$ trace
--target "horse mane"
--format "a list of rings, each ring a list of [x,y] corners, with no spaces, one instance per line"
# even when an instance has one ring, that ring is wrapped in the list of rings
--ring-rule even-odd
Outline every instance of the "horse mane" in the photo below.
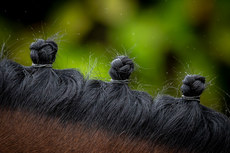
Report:
[[[53,118],[58,118],[62,124],[66,124],[70,123],[74,124],[79,123],[83,124],[89,128],[94,127],[105,130],[115,135],[124,134],[131,139],[139,138],[151,142],[153,146],[163,146],[176,152],[180,152],[182,150],[186,152],[207,153],[227,153],[230,149],[230,120],[224,115],[204,106],[199,103],[199,99],[195,98],[200,96],[205,88],[205,78],[198,75],[189,75],[185,77],[181,89],[184,96],[193,98],[176,98],[166,95],[157,96],[153,99],[148,93],[130,89],[128,85],[128,80],[134,69],[134,64],[132,60],[126,56],[118,56],[111,64],[110,75],[113,81],[107,82],[99,80],[87,80],[77,69],[68,69],[60,70],[54,69],[50,66],[55,60],[58,48],[56,43],[50,40],[38,40],[31,44],[31,58],[34,65],[27,67],[6,59],[1,61],[0,66],[0,103],[1,109],[14,110],[21,110],[44,115]]]

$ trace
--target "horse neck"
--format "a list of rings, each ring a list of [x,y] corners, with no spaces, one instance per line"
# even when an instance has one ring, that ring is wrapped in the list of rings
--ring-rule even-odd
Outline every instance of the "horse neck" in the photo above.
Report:
[[[45,153],[56,152],[54,153],[63,152],[85,152],[89,153],[96,152],[104,153],[113,152],[138,153],[140,152],[145,153],[150,152],[159,153],[163,153],[162,149],[154,149],[147,141],[135,139],[130,139],[122,135],[118,135],[120,136],[110,134],[107,132],[100,129],[94,128],[87,128],[80,123],[72,124],[63,124],[58,121],[58,119],[46,117],[31,113],[20,111],[0,110],[0,150],[5,153],[9,152],[13,153],[24,152],[22,153],[40,152]]]

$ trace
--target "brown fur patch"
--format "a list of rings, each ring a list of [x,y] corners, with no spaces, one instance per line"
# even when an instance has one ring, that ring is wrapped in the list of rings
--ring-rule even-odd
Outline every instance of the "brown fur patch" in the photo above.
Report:
[[[77,124],[70,124],[68,125],[60,124],[58,120],[40,116],[20,111],[12,111],[0,110],[0,153],[37,153],[39,152],[46,153],[106,153],[110,152],[117,153],[164,153],[163,148],[154,149],[152,145],[146,141],[137,139],[131,140],[123,135],[118,136],[116,135],[112,135],[105,131],[99,130],[95,128],[86,129],[83,125]]]

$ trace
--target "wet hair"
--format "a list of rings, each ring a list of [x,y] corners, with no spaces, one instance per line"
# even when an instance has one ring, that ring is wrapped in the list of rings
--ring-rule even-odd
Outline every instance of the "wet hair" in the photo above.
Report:
[[[52,68],[52,65],[55,60],[58,47],[54,41],[40,39],[33,43],[30,48],[33,65],[28,67],[19,64],[9,60],[2,60],[0,64],[0,104],[1,108],[13,110],[22,110],[41,114],[55,118],[59,118],[62,123],[70,123],[74,124],[79,123],[86,125],[88,127],[94,127],[106,130],[112,134],[119,135],[124,134],[131,139],[140,138],[152,143],[152,147],[163,147],[165,152],[212,153],[227,153],[230,149],[230,120],[226,116],[200,104],[200,96],[205,88],[205,78],[198,75],[189,75],[185,77],[181,89],[183,94],[182,98],[176,98],[166,95],[157,96],[154,100],[148,93],[130,89],[128,85],[130,76],[134,69],[134,62],[126,56],[117,56],[111,63],[111,67],[109,73],[112,79],[109,83],[99,80],[88,80],[76,69],[57,70]]]

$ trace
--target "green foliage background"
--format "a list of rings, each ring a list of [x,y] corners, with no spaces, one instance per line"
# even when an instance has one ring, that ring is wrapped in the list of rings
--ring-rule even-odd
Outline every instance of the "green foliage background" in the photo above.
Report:
[[[179,97],[181,96],[180,89],[181,82],[185,75],[190,74],[199,74],[207,77],[207,89],[201,99],[201,103],[214,109],[229,114],[228,107],[230,101],[229,92],[230,80],[229,82],[230,70],[230,1],[226,0],[161,0],[155,1],[147,0],[143,1],[139,0],[86,0],[82,1],[54,1],[43,19],[28,25],[17,21],[11,20],[4,16],[0,16],[0,31],[1,41],[3,45],[2,50],[5,50],[9,58],[23,65],[31,65],[31,61],[29,55],[29,44],[38,38],[49,39],[47,38],[55,39],[59,46],[58,55],[54,67],[59,69],[66,68],[77,68],[87,76],[92,79],[101,79],[107,81],[111,80],[108,74],[110,63],[115,56],[124,54],[134,59],[136,66],[136,70],[132,76],[130,85],[132,89],[143,90],[155,96],[159,93],[168,94]]]

